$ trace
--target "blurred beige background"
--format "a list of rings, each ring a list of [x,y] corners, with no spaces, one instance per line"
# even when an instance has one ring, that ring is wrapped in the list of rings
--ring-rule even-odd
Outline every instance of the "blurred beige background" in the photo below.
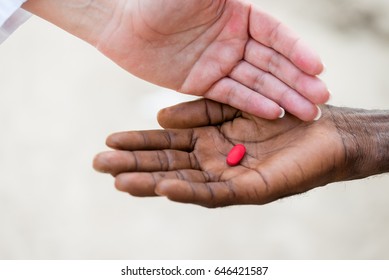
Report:
[[[169,202],[163,198],[134,198],[114,190],[112,177],[94,172],[91,165],[94,154],[105,149],[105,137],[114,131],[159,128],[154,118],[159,108],[189,99],[187,97],[164,90],[131,76],[86,44],[48,23],[33,17],[5,42],[0,49],[0,259],[265,259],[389,259],[389,175],[384,175],[359,181],[334,184],[263,206],[241,206],[212,210]],[[324,78],[333,94],[331,104],[355,107],[389,109],[389,0],[275,0],[269,1],[254,1],[289,25],[305,38],[321,55],[327,67]]]

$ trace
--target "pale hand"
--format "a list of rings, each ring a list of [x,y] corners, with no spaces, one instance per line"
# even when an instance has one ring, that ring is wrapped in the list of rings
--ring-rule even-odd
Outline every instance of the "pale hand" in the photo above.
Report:
[[[282,113],[281,107],[304,121],[313,120],[318,114],[317,104],[325,103],[329,97],[329,93],[324,83],[315,76],[322,72],[323,66],[320,58],[289,29],[271,16],[248,2],[241,0],[98,0],[92,1],[78,0],[29,0],[22,7],[51,22],[95,46],[103,53],[126,70],[145,80],[183,93],[206,97],[234,107],[259,117],[276,120]]]
[[[197,0],[170,0],[164,1],[148,0],[124,1],[119,11],[107,26],[97,45],[101,51],[125,69],[139,77],[156,84],[176,90],[183,93],[201,96],[230,105],[259,117],[275,120],[282,112],[281,107],[303,120],[313,120],[318,114],[317,104],[325,103],[330,96],[324,83],[315,76],[321,73],[323,68],[320,58],[291,31],[277,20],[248,2],[240,0],[211,1]]]

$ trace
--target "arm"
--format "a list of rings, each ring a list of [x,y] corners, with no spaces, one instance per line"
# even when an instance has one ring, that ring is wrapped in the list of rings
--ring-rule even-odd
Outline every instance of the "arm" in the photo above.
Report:
[[[155,131],[125,132],[111,135],[107,140],[107,144],[116,150],[98,155],[95,159],[94,166],[97,170],[111,174],[116,177],[115,185],[120,190],[136,196],[165,196],[174,201],[197,204],[208,207],[217,207],[238,204],[263,204],[334,182],[357,179],[389,171],[389,111],[373,111],[323,106],[323,116],[319,121],[312,123],[303,122],[287,114],[283,120],[267,121],[222,105],[209,101],[202,100],[182,104],[162,110],[159,115],[160,124],[171,129]],[[246,145],[247,153],[240,165],[230,168],[226,163],[226,154],[237,142]]]
[[[335,126],[345,148],[345,158],[348,174],[345,180],[359,179],[387,172],[389,171],[389,111],[377,110],[369,110],[333,107],[330,106],[329,109],[332,115]]]
[[[115,12],[121,7],[117,7],[119,1],[101,0],[94,1],[86,0],[69,0],[65,1],[57,0],[28,0],[22,7],[26,10],[50,22],[64,30],[93,45],[97,44],[108,23],[110,22],[115,15]]]
[[[148,81],[183,93],[206,97],[232,106],[260,117],[276,120],[282,113],[282,108],[304,120],[312,120],[319,114],[317,105],[326,102],[330,95],[323,82],[315,76],[324,70],[320,58],[297,36],[277,20],[251,4],[241,0],[221,0],[217,1],[201,0],[93,0],[30,0],[22,7],[93,45],[124,69],[137,76]]]

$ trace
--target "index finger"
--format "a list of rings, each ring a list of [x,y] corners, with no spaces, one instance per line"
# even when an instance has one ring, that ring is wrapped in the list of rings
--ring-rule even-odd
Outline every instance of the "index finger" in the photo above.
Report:
[[[169,130],[158,130],[136,131],[132,131],[115,133],[109,136],[106,141],[106,144],[113,149],[133,151],[138,150],[160,150],[169,149],[187,151],[192,151],[195,142],[194,131],[193,129],[188,129],[176,130],[173,129]]]

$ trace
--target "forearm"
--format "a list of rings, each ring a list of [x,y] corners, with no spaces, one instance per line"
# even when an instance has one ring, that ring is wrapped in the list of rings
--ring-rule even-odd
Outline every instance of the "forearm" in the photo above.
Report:
[[[93,45],[97,45],[100,35],[104,32],[105,28],[117,11],[120,2],[126,2],[124,1],[100,0],[28,0],[22,7],[26,10],[54,24],[59,27]]]
[[[346,180],[358,179],[382,173],[389,172],[389,111],[353,109],[330,107],[334,122],[342,139],[345,153],[345,164]]]

